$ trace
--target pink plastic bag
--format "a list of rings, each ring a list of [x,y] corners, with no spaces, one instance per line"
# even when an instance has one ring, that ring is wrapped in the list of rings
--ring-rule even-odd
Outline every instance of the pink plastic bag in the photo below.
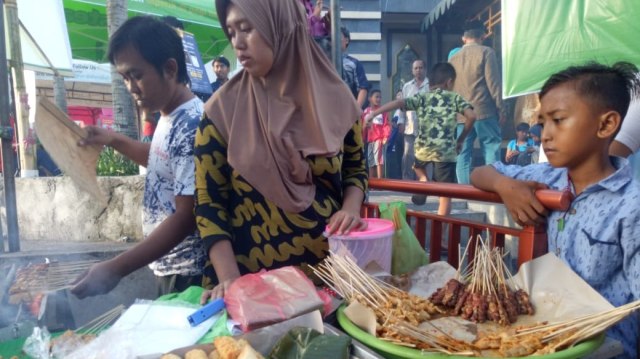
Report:
[[[248,331],[285,320],[319,309],[323,309],[325,304],[321,298],[312,282],[297,268],[289,266],[269,271],[264,270],[258,273],[245,275],[234,281],[230,288],[226,291],[224,299],[227,310],[232,319],[239,322],[243,331]]]

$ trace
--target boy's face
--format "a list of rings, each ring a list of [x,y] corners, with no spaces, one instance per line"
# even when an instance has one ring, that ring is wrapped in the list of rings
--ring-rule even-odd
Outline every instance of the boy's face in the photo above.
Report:
[[[126,87],[133,97],[137,105],[144,110],[151,112],[162,111],[163,108],[168,105],[173,88],[176,84],[177,68],[175,61],[167,61],[163,69],[163,74],[160,74],[153,65],[144,59],[137,49],[132,46],[128,46],[115,55],[114,59],[116,70],[123,78]]]
[[[369,99],[370,103],[375,106],[380,106],[381,102],[381,95],[379,92],[375,92],[377,93],[372,94]]]
[[[518,132],[517,130],[517,139],[520,141],[525,141],[528,136],[528,131],[519,130]]]
[[[541,100],[540,117],[540,123],[543,127],[541,138],[543,148],[550,164],[555,167],[563,167],[574,169],[593,156],[596,151],[596,141],[601,140],[598,136],[600,114],[591,106],[583,100],[575,90],[575,84],[571,82],[559,85],[548,92]]]

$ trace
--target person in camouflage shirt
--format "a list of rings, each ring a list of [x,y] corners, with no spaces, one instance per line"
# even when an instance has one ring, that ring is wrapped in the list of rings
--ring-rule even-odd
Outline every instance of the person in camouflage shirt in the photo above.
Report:
[[[476,117],[471,105],[459,95],[451,91],[456,75],[454,68],[449,63],[437,63],[431,70],[429,75],[430,91],[426,93],[420,93],[415,96],[390,102],[382,106],[368,115],[373,118],[379,114],[400,108],[404,110],[416,111],[419,123],[419,131],[415,143],[415,159],[414,169],[419,180],[424,182],[428,181],[426,167],[433,164],[433,175],[431,180],[436,182],[457,183],[456,176],[456,157],[462,146],[464,140],[472,128]],[[449,215],[451,207],[451,199],[442,197],[440,201],[438,215]],[[464,130],[457,139],[455,136],[457,123],[456,114],[462,114],[465,118]],[[416,204],[425,204],[426,196],[414,195],[411,200]]]

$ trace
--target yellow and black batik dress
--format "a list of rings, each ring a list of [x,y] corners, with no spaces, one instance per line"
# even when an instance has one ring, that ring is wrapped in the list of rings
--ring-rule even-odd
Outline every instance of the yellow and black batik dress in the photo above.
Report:
[[[213,244],[224,239],[231,242],[241,274],[254,273],[262,269],[273,269],[290,265],[298,266],[308,274],[308,265],[315,265],[328,254],[328,240],[322,235],[330,217],[340,209],[345,187],[354,186],[366,191],[367,182],[361,124],[357,122],[346,136],[342,150],[333,157],[314,156],[307,158],[311,169],[316,189],[315,199],[309,208],[299,213],[289,213],[279,208],[251,186],[227,161],[227,145],[211,121],[205,117],[201,122],[195,139],[196,191],[195,213],[199,231],[207,253]],[[204,286],[216,285],[217,281],[213,267],[208,261],[205,270]]]

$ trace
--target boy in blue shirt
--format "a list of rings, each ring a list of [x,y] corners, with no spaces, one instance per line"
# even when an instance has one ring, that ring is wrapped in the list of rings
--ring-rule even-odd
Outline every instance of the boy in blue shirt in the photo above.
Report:
[[[541,140],[549,163],[526,166],[510,166],[498,163],[476,169],[471,176],[472,184],[481,189],[498,193],[515,221],[521,225],[532,225],[547,222],[548,247],[580,276],[613,305],[618,306],[640,299],[640,185],[633,180],[628,160],[607,155],[609,146],[614,138],[627,111],[631,95],[638,90],[635,65],[620,63],[610,67],[594,63],[582,66],[572,67],[551,76],[544,85],[540,93],[541,106],[539,120],[543,127]],[[640,321],[637,312],[609,330],[608,335],[623,343],[625,358],[637,358]],[[571,190],[575,197],[567,211],[555,211],[548,213],[534,195],[535,190],[548,187],[557,190]]]

